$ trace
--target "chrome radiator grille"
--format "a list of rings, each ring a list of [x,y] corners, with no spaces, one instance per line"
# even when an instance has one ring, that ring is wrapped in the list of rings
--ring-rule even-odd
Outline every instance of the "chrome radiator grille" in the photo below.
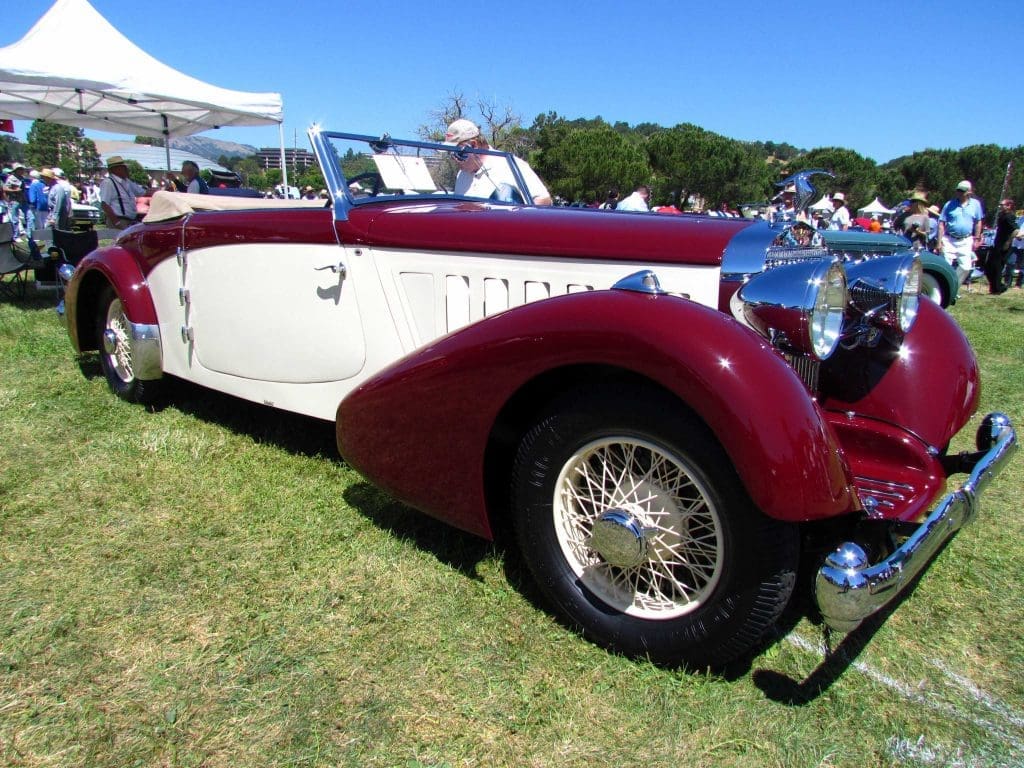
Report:
[[[819,390],[819,379],[821,362],[809,357],[786,354],[785,357],[802,381],[812,395],[816,395]]]

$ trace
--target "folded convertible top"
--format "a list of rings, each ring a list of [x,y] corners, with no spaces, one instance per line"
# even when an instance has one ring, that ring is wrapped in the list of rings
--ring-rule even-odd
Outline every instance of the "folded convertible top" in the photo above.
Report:
[[[164,191],[157,191],[152,198],[149,211],[142,221],[148,223],[177,219],[197,211],[250,210],[300,208],[326,208],[329,202],[322,199],[311,200],[305,199],[268,199],[184,193]]]

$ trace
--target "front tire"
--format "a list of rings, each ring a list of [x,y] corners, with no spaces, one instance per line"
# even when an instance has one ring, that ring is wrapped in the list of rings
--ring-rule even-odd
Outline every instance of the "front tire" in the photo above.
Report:
[[[156,380],[144,381],[137,378],[133,366],[130,323],[126,315],[121,301],[112,287],[106,286],[100,296],[96,321],[96,330],[101,368],[112,391],[124,400],[136,403],[151,404],[158,399],[160,382]]]
[[[521,443],[515,463],[512,492],[517,539],[528,568],[555,609],[592,641],[630,656],[701,668],[723,665],[751,649],[779,616],[793,591],[798,555],[796,527],[767,518],[754,507],[721,447],[703,423],[677,402],[659,392],[633,387],[627,390],[575,395],[558,401],[540,417]]]

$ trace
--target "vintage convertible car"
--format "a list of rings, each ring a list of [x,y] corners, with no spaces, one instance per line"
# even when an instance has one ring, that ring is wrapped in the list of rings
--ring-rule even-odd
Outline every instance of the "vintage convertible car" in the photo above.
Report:
[[[332,201],[267,200],[157,193],[146,219],[82,260],[67,286],[66,320],[76,350],[95,350],[114,392],[133,402],[154,398],[165,374],[274,407],[335,421],[340,455],[378,485],[412,507],[485,538],[509,527],[534,578],[558,615],[596,642],[629,655],[700,667],[724,664],[754,648],[791,599],[801,558],[815,562],[814,597],[826,623],[848,631],[893,599],[977,510],[981,492],[1017,448],[1009,418],[996,412],[980,419],[974,452],[950,456],[946,449],[977,409],[980,384],[975,356],[957,324],[932,301],[920,301],[921,265],[911,252],[843,264],[822,247],[783,241],[770,226],[739,219],[623,213],[533,206],[515,159],[499,152],[310,130]],[[968,474],[960,487],[946,488],[954,473]]]

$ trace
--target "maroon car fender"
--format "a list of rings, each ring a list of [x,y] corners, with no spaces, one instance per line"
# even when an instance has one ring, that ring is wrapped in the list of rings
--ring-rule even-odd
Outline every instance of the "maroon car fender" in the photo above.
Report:
[[[484,456],[497,417],[512,395],[540,375],[566,367],[596,365],[629,371],[660,384],[695,411],[719,438],[755,503],[769,516],[794,521],[817,519],[852,512],[858,503],[836,436],[794,372],[767,343],[726,315],[680,298],[611,290],[568,295],[519,307],[470,325],[412,353],[374,376],[342,401],[337,412],[338,447],[343,457],[376,484],[404,502],[460,528],[484,536],[491,536],[485,501]]]
[[[67,289],[65,304],[68,321],[68,329],[74,348],[80,352],[89,347],[92,341],[86,342],[80,338],[82,330],[92,327],[95,300],[105,283],[109,283],[121,299],[126,314],[133,323],[144,324],[157,324],[157,315],[150,291],[139,262],[131,251],[115,245],[94,251],[85,257],[78,265]]]
[[[961,430],[978,407],[981,387],[977,359],[963,331],[950,315],[933,302],[921,301],[917,321],[896,350],[868,349],[841,350],[822,370],[822,389],[830,394],[822,403],[823,409],[867,416],[898,427],[940,451]]]

